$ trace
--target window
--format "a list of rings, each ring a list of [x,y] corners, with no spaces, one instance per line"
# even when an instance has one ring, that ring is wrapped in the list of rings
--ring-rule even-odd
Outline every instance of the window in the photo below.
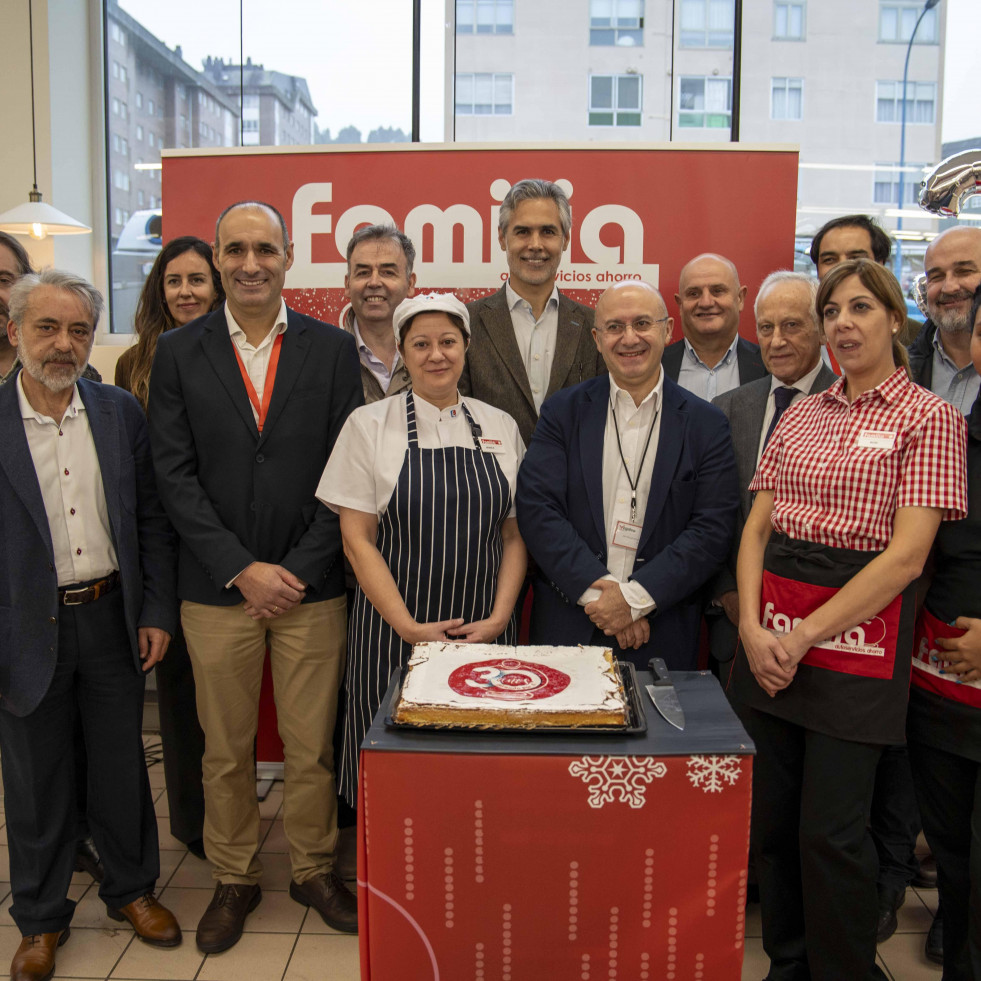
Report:
[[[644,5],[643,0],[590,0],[590,46],[635,46],[643,44],[643,31]]]
[[[120,75],[120,67],[119,62],[113,61],[112,68],[112,74],[115,79],[119,79]]]
[[[138,109],[142,109],[143,105],[143,96],[141,92],[137,91],[135,94],[135,104]]]
[[[513,0],[456,0],[456,29],[458,34],[513,34]]]
[[[803,78],[781,77],[773,77],[771,92],[771,120],[801,120],[803,116],[803,99],[802,95],[803,83]]]
[[[920,82],[908,81],[906,89],[906,123],[927,124],[935,124],[936,84],[931,82]],[[876,121],[889,123],[902,121],[902,81],[878,81],[877,85],[876,98]]]
[[[144,192],[142,189],[137,189],[137,204],[139,208],[143,209],[145,199]]]
[[[784,2],[784,0],[775,0],[774,7],[774,39],[801,40],[805,39],[805,2]]]
[[[122,65],[119,65],[119,77],[121,82],[127,83],[128,79],[128,75],[126,67]]]
[[[681,0],[680,31],[680,46],[684,48],[693,47],[706,47],[731,48],[733,44],[734,16],[734,0]]]
[[[678,127],[721,128],[731,128],[731,78],[705,77],[684,77],[680,77]]]
[[[112,97],[112,113],[118,116],[120,113],[120,108],[121,104],[118,98]]]
[[[135,131],[136,138],[138,141],[142,141],[144,137],[144,131],[142,125],[137,124]]]
[[[148,146],[152,148],[155,146],[155,135],[152,131],[148,131],[147,136],[147,140]]]
[[[114,152],[120,152],[120,138],[118,134],[113,134],[112,140]]]
[[[118,190],[129,191],[129,178],[127,173],[122,170],[116,170],[114,173],[114,185]]]
[[[153,116],[155,113],[155,104],[153,99],[149,99],[147,103],[147,111],[150,116]]]
[[[642,80],[640,75],[590,75],[590,98],[588,122],[590,126],[641,126],[642,92]]]
[[[456,78],[456,105],[455,110],[458,115],[511,115],[513,104],[513,73],[457,73]]]
[[[118,207],[114,209],[114,215],[115,223],[117,226],[121,226],[124,224],[123,215],[123,211]]]
[[[873,202],[877,204],[899,205],[899,173],[898,164],[877,163],[874,175]],[[903,197],[905,206],[917,204],[920,186],[924,171],[924,164],[907,163],[903,173]]]
[[[918,18],[923,11],[924,3],[920,0],[880,0],[879,17],[879,40],[883,42],[899,42],[908,44]],[[916,33],[915,44],[938,44],[938,12],[935,6],[925,14]]]

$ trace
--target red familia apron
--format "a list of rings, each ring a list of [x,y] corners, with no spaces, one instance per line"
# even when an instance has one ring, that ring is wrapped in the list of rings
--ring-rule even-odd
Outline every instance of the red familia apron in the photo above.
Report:
[[[975,708],[981,708],[981,681],[957,683],[956,676],[942,673],[943,661],[948,654],[937,642],[937,638],[954,638],[962,636],[966,632],[942,621],[924,607],[917,622],[913,652],[912,684],[918,688]]]
[[[734,699],[813,730],[844,739],[871,743],[898,744],[905,742],[905,720],[908,695],[915,591],[912,585],[876,615],[811,648],[800,661],[793,682],[772,698],[760,688],[741,649],[734,662],[730,690]],[[879,553],[835,548],[774,534],[766,549],[761,597],[761,625],[777,633],[789,633],[797,623],[826,602]]]

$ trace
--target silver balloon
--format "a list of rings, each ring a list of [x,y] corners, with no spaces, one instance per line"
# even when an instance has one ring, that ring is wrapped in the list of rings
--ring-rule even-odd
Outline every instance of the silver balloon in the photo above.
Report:
[[[914,280],[909,292],[917,307],[924,316],[929,318],[929,313],[927,309],[927,298],[926,293],[927,279],[925,274],[922,274]]]
[[[947,217],[958,215],[965,199],[976,193],[981,192],[981,147],[963,151],[944,160],[921,183],[919,203],[922,208],[935,214]]]

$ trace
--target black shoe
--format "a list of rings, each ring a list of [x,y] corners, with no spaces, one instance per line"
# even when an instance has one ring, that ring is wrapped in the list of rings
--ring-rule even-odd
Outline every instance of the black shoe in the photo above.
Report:
[[[351,881],[357,878],[357,832],[355,826],[339,829],[335,857],[334,872],[343,880]]]
[[[889,939],[895,932],[898,926],[897,911],[905,903],[905,888],[898,891],[890,890],[880,890],[878,900],[877,943],[882,943]]]
[[[76,840],[75,871],[87,873],[95,882],[102,883],[105,874],[99,853],[91,836]]]
[[[195,940],[200,951],[207,953],[216,953],[229,949],[241,938],[247,915],[256,908],[261,900],[261,890],[258,884],[247,885],[218,883],[210,904],[198,924]]]
[[[316,909],[326,924],[336,930],[347,933],[357,933],[358,929],[357,901],[335,872],[317,874],[303,883],[291,882],[289,890],[290,897],[301,904]]]
[[[207,860],[203,840],[199,838],[186,843],[186,846],[189,852],[196,857],[202,860]]]
[[[925,955],[929,961],[942,966],[944,961],[943,952],[943,926],[942,907],[939,907],[928,932],[925,944]]]

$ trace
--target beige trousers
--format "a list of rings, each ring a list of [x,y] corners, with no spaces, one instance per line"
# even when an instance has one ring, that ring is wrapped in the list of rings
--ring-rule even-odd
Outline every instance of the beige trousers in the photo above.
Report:
[[[297,606],[276,618],[253,621],[244,611],[244,604],[226,608],[183,601],[180,613],[194,674],[199,719],[205,734],[203,777],[205,801],[204,840],[206,854],[214,866],[214,878],[224,883],[252,884],[260,879],[262,868],[258,855],[260,823],[255,780],[254,750],[263,662],[268,642],[279,733],[285,747],[284,822],[294,880],[300,882],[332,869],[337,835],[336,796],[332,741],[336,715],[338,690],[344,671],[346,652],[346,598],[342,597]]]

